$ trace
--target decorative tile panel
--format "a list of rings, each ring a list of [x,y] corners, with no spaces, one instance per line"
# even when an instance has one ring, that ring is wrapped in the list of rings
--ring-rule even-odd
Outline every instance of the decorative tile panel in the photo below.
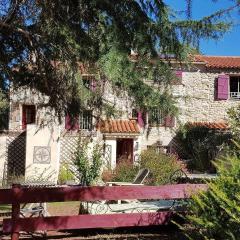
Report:
[[[46,164],[50,164],[51,160],[51,149],[50,147],[42,146],[34,146],[33,161],[33,163]]]

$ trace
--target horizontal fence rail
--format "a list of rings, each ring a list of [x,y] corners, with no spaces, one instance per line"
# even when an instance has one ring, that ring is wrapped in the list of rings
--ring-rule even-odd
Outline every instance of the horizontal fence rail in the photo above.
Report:
[[[139,213],[125,213],[115,214],[93,215],[84,215],[53,217],[49,217],[41,218],[43,217],[29,218],[19,218],[17,224],[13,227],[12,219],[4,219],[3,230],[6,233],[23,231],[32,232],[36,231],[57,230],[61,230],[66,229],[70,230],[75,229],[105,228],[117,228],[122,227],[141,226],[160,225],[164,225],[168,224],[171,218],[174,214],[174,212],[168,211],[163,212]]]
[[[49,230],[77,229],[98,228],[110,228],[138,226],[162,225],[167,224],[176,213],[172,210],[165,210],[154,212],[130,213],[120,213],[88,215],[83,214],[75,216],[60,216],[25,218],[20,218],[20,204],[25,203],[61,202],[68,201],[78,201],[87,202],[101,200],[144,199],[156,200],[181,199],[186,199],[199,191],[208,189],[206,184],[177,184],[175,185],[151,186],[106,186],[102,187],[98,186],[88,187],[77,186],[71,187],[41,188],[37,187],[31,188],[25,188],[20,185],[15,185],[10,189],[0,190],[0,204],[12,204],[12,219],[3,219],[3,233],[11,233],[11,240],[19,240],[20,231],[34,232],[40,230],[44,231]]]
[[[102,200],[141,199],[178,199],[189,198],[193,194],[201,190],[206,190],[207,186],[204,184],[179,184],[175,185],[151,186],[111,186],[99,187],[101,186],[85,187],[80,186],[74,187],[68,187],[46,188],[21,188],[20,186],[16,186],[12,189],[8,189],[0,190],[0,204],[23,203],[53,202],[76,201],[93,201]]]

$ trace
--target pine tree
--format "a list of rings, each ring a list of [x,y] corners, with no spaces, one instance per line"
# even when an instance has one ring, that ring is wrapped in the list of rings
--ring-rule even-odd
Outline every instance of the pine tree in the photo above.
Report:
[[[219,176],[214,182],[208,183],[209,190],[193,197],[191,203],[190,212],[186,218],[189,224],[183,228],[190,239],[217,240],[240,240],[240,158],[236,155],[229,155],[224,158],[216,162],[215,164],[218,170]]]
[[[161,0],[135,0],[131,1],[127,0],[110,1],[106,0],[47,0],[43,1],[35,0],[1,0],[0,5],[0,82],[12,83],[16,87],[23,86],[36,89],[49,97],[48,105],[54,108],[57,115],[61,116],[63,111],[79,111],[89,105],[82,93],[81,74],[79,74],[79,63],[83,64],[88,71],[95,74],[98,80],[107,79],[112,82],[116,89],[125,90],[131,96],[135,98],[136,107],[143,109],[158,106],[165,111],[175,112],[174,103],[165,87],[172,79],[168,58],[169,54],[174,54],[174,58],[184,62],[191,51],[192,47],[197,47],[200,39],[205,38],[218,39],[230,27],[229,23],[221,21],[225,12],[219,12],[197,21],[189,19],[185,20],[177,20],[173,17],[171,9]],[[153,79],[161,91],[157,91],[142,82],[144,78]],[[90,102],[97,106],[104,100],[95,94]],[[128,58],[132,49],[138,53],[137,59]],[[165,59],[161,61],[158,53]],[[192,1],[187,1],[189,6]]]

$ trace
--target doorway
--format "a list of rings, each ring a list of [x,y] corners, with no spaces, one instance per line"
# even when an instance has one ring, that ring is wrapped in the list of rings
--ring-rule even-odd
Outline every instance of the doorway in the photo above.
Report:
[[[127,160],[131,163],[133,164],[133,139],[117,139],[116,156],[116,161],[117,165],[121,160]]]
[[[26,129],[26,125],[29,124],[34,124],[36,120],[36,109],[35,105],[23,105],[22,108],[22,129],[24,130]]]

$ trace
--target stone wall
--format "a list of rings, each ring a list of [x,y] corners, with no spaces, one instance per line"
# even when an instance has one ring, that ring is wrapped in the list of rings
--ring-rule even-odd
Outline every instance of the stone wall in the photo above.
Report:
[[[182,112],[183,118],[182,117],[183,122],[191,121],[207,121],[211,122],[216,121],[225,121],[228,119],[227,110],[230,108],[239,104],[239,101],[230,99],[226,100],[216,100],[215,96],[216,94],[216,82],[219,75],[224,73],[227,74],[236,74],[236,72],[224,72],[220,70],[211,71],[202,67],[202,68],[194,71],[184,72],[183,77],[183,82],[185,90],[185,104],[179,106]]]

